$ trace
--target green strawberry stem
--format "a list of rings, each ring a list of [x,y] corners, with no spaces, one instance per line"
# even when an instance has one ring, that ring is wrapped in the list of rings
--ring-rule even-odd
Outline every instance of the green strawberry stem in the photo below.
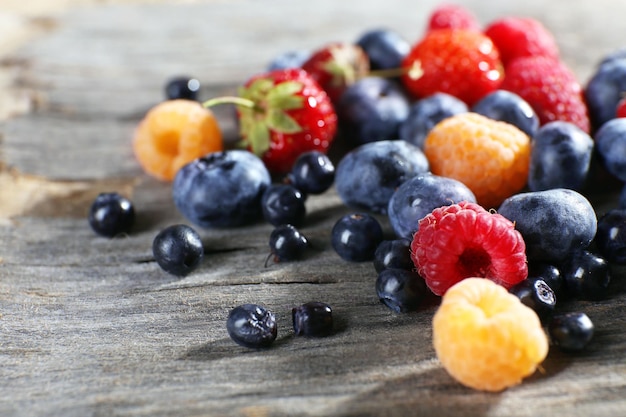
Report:
[[[392,78],[408,74],[411,79],[416,79],[420,78],[423,72],[419,61],[415,61],[410,67],[402,67],[386,69],[372,70],[367,73],[366,76],[371,76],[385,78]]]
[[[235,104],[235,105],[251,109],[257,108],[257,106],[253,100],[248,99],[236,96],[221,96],[223,97],[218,97],[207,100],[202,103],[203,107],[208,108],[212,107],[216,105],[225,104]]]

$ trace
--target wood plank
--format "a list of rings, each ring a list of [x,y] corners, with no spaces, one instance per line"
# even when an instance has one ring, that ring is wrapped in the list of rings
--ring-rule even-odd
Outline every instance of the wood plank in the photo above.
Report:
[[[75,8],[55,18],[54,30],[20,48],[2,62],[16,71],[15,86],[29,91],[36,100],[33,112],[2,122],[1,161],[10,169],[0,173],[0,314],[0,415],[5,416],[315,416],[395,416],[439,414],[449,416],[613,416],[626,414],[626,358],[624,270],[614,270],[614,295],[602,302],[568,302],[560,308],[588,312],[598,329],[586,353],[571,356],[553,348],[541,371],[519,386],[499,394],[480,393],[459,386],[445,372],[435,358],[430,335],[434,303],[413,314],[396,315],[378,302],[374,289],[375,273],[372,264],[343,262],[330,247],[330,231],[336,219],[348,212],[334,190],[307,200],[308,219],[303,231],[315,246],[304,261],[264,266],[271,227],[261,222],[247,228],[199,230],[209,252],[198,271],[180,280],[160,271],[151,256],[151,241],[161,227],[185,221],[171,203],[170,186],[144,177],[134,160],[128,144],[133,128],[145,111],[161,98],[163,80],[182,71],[205,79],[203,94],[208,97],[227,93],[284,49],[312,48],[331,40],[354,40],[362,30],[376,26],[392,26],[411,39],[422,33],[425,17],[436,1],[318,1],[309,5],[281,0],[236,0],[228,2],[212,1],[179,5],[116,5]],[[622,45],[624,4],[612,0],[509,4],[474,0],[466,2],[484,23],[498,16],[521,14],[538,17],[555,32],[566,60],[584,80],[601,55]],[[225,320],[230,308],[245,302],[263,303],[277,314],[280,334],[273,348],[257,351],[235,346],[226,333]],[[138,212],[138,225],[128,237],[111,240],[95,237],[86,223],[87,206],[98,191],[117,189],[132,197]],[[310,300],[326,301],[333,307],[338,331],[323,339],[298,338],[291,331],[290,308]],[[232,140],[235,130],[228,107],[218,114]],[[615,204],[616,195],[596,195],[599,212]],[[379,216],[388,237],[392,236],[387,220]]]

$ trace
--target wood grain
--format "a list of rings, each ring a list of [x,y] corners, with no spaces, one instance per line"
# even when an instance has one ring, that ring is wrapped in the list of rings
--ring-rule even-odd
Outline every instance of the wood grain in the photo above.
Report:
[[[365,28],[390,26],[414,40],[422,33],[426,16],[436,1],[417,3],[406,0],[297,3],[284,0],[235,0],[173,5],[117,5],[74,8],[56,17],[51,31],[29,42],[2,62],[14,71],[13,86],[28,92],[33,100],[31,113],[2,122],[0,200],[0,416],[428,416],[615,416],[626,415],[626,356],[624,271],[614,269],[612,297],[600,302],[566,302],[561,310],[585,310],[598,327],[588,351],[574,356],[553,348],[541,371],[520,386],[495,395],[462,388],[447,375],[435,358],[430,335],[434,303],[413,314],[397,315],[379,303],[374,290],[375,272],[371,263],[345,263],[332,251],[329,238],[333,222],[348,211],[334,190],[307,200],[308,219],[303,231],[314,245],[304,261],[264,266],[270,226],[262,222],[246,228],[200,231],[208,253],[199,269],[183,280],[161,272],[151,257],[151,241],[162,227],[185,221],[173,207],[170,186],[144,177],[133,158],[129,144],[134,126],[150,106],[162,99],[162,84],[171,74],[186,73],[201,77],[206,97],[232,92],[237,85],[284,49],[313,48],[330,40],[354,40]],[[483,22],[513,13],[538,17],[555,32],[565,59],[584,80],[601,55],[622,45],[624,4],[617,1],[528,1],[512,5],[476,0],[465,2]],[[229,338],[224,323],[229,310],[244,302],[262,303],[277,314],[280,334],[273,348],[256,351],[237,346]],[[112,240],[96,237],[86,223],[86,210],[94,194],[117,189],[134,199],[139,223],[130,235]],[[295,337],[291,328],[291,307],[313,299],[329,303],[335,311],[336,333],[320,340]],[[616,196],[611,183],[598,188],[593,196],[599,214],[616,204]],[[217,113],[230,139],[235,138],[231,109],[224,107]],[[380,216],[388,237],[392,236],[387,220]]]

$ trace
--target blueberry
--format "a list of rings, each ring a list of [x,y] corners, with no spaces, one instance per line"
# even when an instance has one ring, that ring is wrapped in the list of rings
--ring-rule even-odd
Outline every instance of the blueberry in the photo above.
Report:
[[[611,276],[609,266],[605,259],[589,251],[578,251],[570,256],[561,268],[561,272],[563,276],[566,290],[568,295],[576,299],[583,300],[602,300],[607,297]]]
[[[523,236],[526,246],[526,251],[529,261],[544,261],[557,264],[564,260],[574,252],[588,247],[596,234],[597,224],[595,212],[589,201],[581,194],[573,190],[558,188],[543,191],[527,192],[514,195],[506,199],[498,209],[498,213],[515,223],[515,227]]]
[[[473,106],[471,110],[492,119],[509,123],[517,127],[529,136],[533,138],[539,127],[539,118],[528,102],[515,93],[504,90],[497,90],[486,95]]]
[[[378,77],[366,77],[358,80],[346,88],[336,105],[336,109],[341,125],[341,131],[344,138],[357,145],[376,141],[397,139],[399,127],[409,114],[409,101],[405,94],[395,81]]]
[[[289,176],[289,181],[299,190],[306,195],[311,194],[321,194],[330,188],[334,182],[335,174],[335,166],[327,155],[319,151],[309,151],[301,154],[294,163]]]
[[[331,241],[333,248],[342,259],[353,262],[360,262],[373,260],[376,249],[383,239],[383,232],[379,222],[371,215],[364,213],[357,213],[345,215],[338,220],[332,228]]]
[[[230,150],[222,152],[216,152],[197,159],[182,167],[175,176],[173,184],[173,199],[176,206],[181,213],[194,224],[203,227],[228,227],[239,226],[253,221],[262,216],[261,199],[264,191],[271,183],[270,174],[261,160],[250,152],[243,150]]]
[[[292,261],[301,258],[308,246],[308,241],[305,236],[301,234],[297,228],[290,224],[283,224],[278,226],[271,232],[269,240],[270,252],[270,256],[273,255],[275,262],[279,262]]]
[[[597,151],[604,166],[609,172],[623,182],[626,182],[626,118],[617,118],[607,122],[595,133],[594,137]]]
[[[456,203],[463,201],[476,202],[476,198],[470,189],[457,180],[428,173],[423,173],[412,178],[400,185],[390,198],[387,213],[391,225],[398,237],[410,239],[418,229],[418,221],[435,209],[435,208]]]
[[[414,271],[390,268],[384,270],[379,273],[376,281],[376,290],[380,301],[395,312],[400,313],[404,313],[416,310],[423,302],[428,292],[426,285],[422,277]]]
[[[239,345],[250,348],[262,348],[269,347],[275,340],[277,336],[277,325],[275,317],[273,313],[262,306],[254,304],[243,304],[231,310],[227,319],[226,326],[231,339],[235,341]]]
[[[385,240],[380,243],[376,249],[373,263],[375,268],[378,273],[385,269],[396,269],[413,270],[415,267],[410,255],[410,247],[411,241],[408,239],[396,239],[394,240]]]
[[[559,268],[555,265],[544,262],[530,262],[528,266],[529,270],[527,279],[531,281],[536,280],[542,280],[552,289],[557,297],[561,294],[564,286],[564,281]]]
[[[555,293],[549,285],[543,279],[533,279],[529,278],[509,288],[509,292],[517,296],[523,304],[534,310],[540,319],[544,322],[553,314],[557,301]]]
[[[311,51],[305,50],[290,50],[281,53],[276,56],[271,60],[267,66],[267,71],[280,70],[278,69],[300,68],[304,62],[308,60],[311,55]]]
[[[269,223],[275,226],[283,224],[291,224],[295,226],[300,226],[304,221],[306,213],[305,202],[305,198],[301,192],[293,186],[288,184],[272,184],[264,191],[261,202],[261,206],[264,218]]]
[[[602,58],[598,66],[598,68],[606,64],[612,63],[613,61],[618,60],[625,59],[626,57],[626,48],[619,48],[608,54]]]
[[[328,304],[320,302],[309,302],[292,309],[292,317],[294,333],[298,336],[321,337],[327,336],[331,334],[333,329],[333,324],[332,309]]]
[[[444,119],[454,115],[467,112],[468,108],[464,102],[454,96],[444,93],[437,93],[421,99],[411,105],[408,116],[399,129],[399,137],[404,140],[423,149],[426,137],[432,128],[438,123]]]
[[[594,324],[586,314],[582,312],[571,312],[569,313],[555,315],[552,319],[548,326],[548,331],[551,341],[562,350],[567,351],[580,351],[584,349],[592,339],[594,334]]]
[[[176,224],[168,227],[160,231],[154,239],[152,247],[154,258],[160,267],[165,271],[173,275],[180,276],[185,276],[197,268],[202,260],[204,253],[203,245],[199,234],[192,228],[183,224]]]
[[[200,82],[195,78],[184,76],[178,76],[167,81],[165,88],[165,95],[168,100],[178,99],[197,100],[200,89]]]
[[[601,255],[609,262],[621,265],[626,265],[626,209],[612,209],[607,212],[598,219],[598,227],[595,239],[596,246],[600,255]]]
[[[111,237],[130,232],[135,220],[135,211],[132,202],[128,199],[115,192],[108,193],[100,193],[92,203],[88,215],[88,222],[94,232],[102,236]]]
[[[585,132],[572,123],[561,121],[555,121],[544,124],[533,137],[528,182],[528,186],[531,191],[539,191],[554,188],[565,188],[580,190],[588,176],[594,143],[593,139]]]
[[[598,67],[595,73],[592,75],[585,88],[584,94],[592,124],[595,129],[600,128],[603,124],[616,117],[616,113],[617,105],[626,89],[626,59],[611,59]]]
[[[429,170],[428,160],[420,149],[402,140],[394,140],[390,141],[380,141],[362,145],[348,152],[339,162],[335,176],[335,186],[340,197],[346,205],[355,209],[370,211],[383,214],[387,212],[389,200],[396,189],[408,179]]]
[[[396,69],[402,67],[402,62],[412,47],[410,43],[397,32],[393,30],[384,28],[369,30],[360,35],[356,42],[357,45],[361,47],[368,57],[370,64],[370,68],[374,70],[385,69]]]

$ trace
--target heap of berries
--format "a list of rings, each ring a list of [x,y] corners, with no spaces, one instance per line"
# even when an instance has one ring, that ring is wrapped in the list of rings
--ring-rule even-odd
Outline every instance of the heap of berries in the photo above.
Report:
[[[306,225],[306,200],[309,195],[324,193],[332,187],[353,212],[338,219],[329,233],[329,244],[345,262],[373,262],[377,276],[375,287],[380,301],[398,314],[418,310],[433,298],[441,302],[433,322],[434,349],[443,366],[464,385],[494,392],[517,384],[536,369],[547,354],[549,342],[565,350],[583,350],[593,337],[593,323],[584,312],[567,312],[566,299],[599,300],[610,295],[611,264],[626,264],[626,186],[614,211],[596,213],[585,193],[594,177],[593,162],[620,183],[626,182],[626,49],[605,57],[585,87],[561,58],[554,36],[537,20],[524,17],[503,17],[483,27],[467,9],[447,4],[431,12],[423,35],[412,44],[392,29],[367,30],[354,43],[331,42],[314,51],[290,51],[272,60],[265,71],[243,83],[236,96],[200,100],[199,82],[189,77],[174,77],[166,86],[167,100],[151,109],[138,126],[132,143],[138,162],[148,175],[171,183],[175,205],[190,223],[201,228],[239,227],[262,219],[273,226],[268,261],[287,262],[302,258],[309,242],[298,228]],[[155,237],[154,256],[164,270],[183,277],[198,266],[203,255],[202,241],[190,226],[176,225]],[[267,347],[276,339],[275,315],[256,303],[233,309],[226,323],[231,338],[245,347]],[[134,215],[126,199],[108,194],[95,201],[89,221],[96,232],[108,237],[128,232]],[[330,308],[322,303],[310,303],[292,310],[296,334],[330,334]],[[235,105],[240,133],[236,148],[227,147],[211,107],[224,104]],[[381,219],[388,222],[396,236],[385,240]],[[344,152],[328,156],[333,147]]]

